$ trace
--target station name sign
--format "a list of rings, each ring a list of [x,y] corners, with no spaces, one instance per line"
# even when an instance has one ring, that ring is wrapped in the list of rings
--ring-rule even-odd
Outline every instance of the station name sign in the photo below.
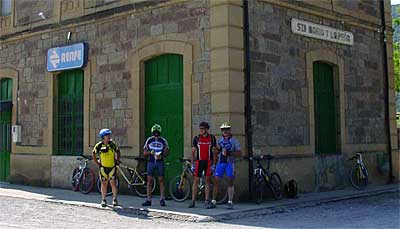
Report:
[[[291,23],[291,28],[293,33],[317,39],[324,40],[328,41],[352,46],[354,43],[354,37],[353,33],[347,31],[339,30],[335,28],[325,26],[294,18],[292,18]]]
[[[86,61],[87,55],[85,51],[85,43],[78,43],[72,45],[52,48],[48,50],[47,55],[47,69],[49,72],[54,71],[59,71],[63,70],[81,68],[85,65]]]

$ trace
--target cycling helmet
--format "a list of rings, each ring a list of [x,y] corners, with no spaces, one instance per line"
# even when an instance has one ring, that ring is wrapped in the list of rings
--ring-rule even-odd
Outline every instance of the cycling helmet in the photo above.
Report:
[[[160,133],[161,133],[162,129],[160,125],[158,124],[154,124],[156,125],[153,125],[151,129],[151,133],[155,133],[153,132],[157,131]]]
[[[100,138],[104,138],[104,136],[109,135],[113,134],[111,133],[113,132],[109,129],[102,129],[101,131],[100,129],[99,136]]]
[[[208,129],[210,128],[209,124],[206,122],[201,122],[199,125],[200,129],[202,127]]]
[[[220,129],[230,129],[231,127],[230,123],[229,122],[225,122],[221,124]]]

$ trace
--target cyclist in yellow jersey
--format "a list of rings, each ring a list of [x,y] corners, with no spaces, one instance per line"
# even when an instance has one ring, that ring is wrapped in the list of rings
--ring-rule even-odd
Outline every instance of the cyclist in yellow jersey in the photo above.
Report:
[[[117,196],[117,189],[115,181],[116,171],[115,166],[119,163],[120,155],[120,151],[117,145],[112,141],[111,136],[111,130],[107,129],[102,129],[99,133],[99,137],[103,140],[96,144],[94,148],[92,153],[94,161],[99,167],[99,176],[102,182],[101,187],[101,193],[102,197],[101,206],[106,207],[107,206],[106,201],[106,195],[108,183],[109,182],[111,186],[113,194],[113,205],[116,206],[118,205]],[[100,160],[97,160],[97,156],[99,156]]]

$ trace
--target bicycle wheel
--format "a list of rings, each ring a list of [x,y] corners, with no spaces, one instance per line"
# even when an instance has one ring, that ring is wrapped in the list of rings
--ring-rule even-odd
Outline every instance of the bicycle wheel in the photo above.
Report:
[[[79,183],[79,189],[81,193],[86,194],[90,193],[94,187],[95,177],[93,170],[88,168],[85,168],[83,172],[82,176]]]
[[[354,188],[358,190],[362,190],[365,189],[368,184],[368,173],[365,167],[358,164],[349,170],[349,179],[351,184]]]
[[[175,178],[171,179],[169,186],[169,192],[171,196],[174,200],[178,202],[182,202],[188,199],[190,195],[192,186],[190,179],[188,179],[185,175],[181,183],[181,176],[176,176]]]
[[[75,168],[73,172],[71,182],[72,186],[72,190],[76,192],[77,191],[79,190],[79,182],[80,170],[79,168]]]
[[[141,197],[147,197],[147,173],[140,173],[140,177],[141,176],[143,180],[144,178],[145,184],[143,185],[133,185],[133,187],[137,195]],[[142,182],[142,181],[139,177],[135,177],[134,183],[137,184],[143,183]],[[154,179],[153,182],[152,193],[153,193],[156,187],[156,182]]]
[[[252,186],[253,198],[256,203],[257,204],[261,204],[263,200],[264,190],[265,184],[264,179],[260,176],[253,176]]]
[[[278,200],[283,198],[283,191],[281,178],[280,178],[279,174],[275,173],[272,173],[270,179],[268,183],[268,187],[269,187],[273,195],[274,199]]]
[[[228,199],[228,186],[227,182],[225,178],[219,180],[218,191],[216,200],[217,202],[217,204],[221,204],[225,203]],[[214,182],[212,178],[211,180],[211,185],[210,189],[211,191],[211,195],[212,197],[213,190],[213,186],[214,186],[213,182]]]
[[[107,187],[106,196],[111,196],[112,194],[112,189],[110,183],[108,183]],[[101,194],[101,180],[99,177],[96,182],[97,184],[97,189],[100,194]],[[119,181],[118,177],[115,177],[116,187],[119,188]]]

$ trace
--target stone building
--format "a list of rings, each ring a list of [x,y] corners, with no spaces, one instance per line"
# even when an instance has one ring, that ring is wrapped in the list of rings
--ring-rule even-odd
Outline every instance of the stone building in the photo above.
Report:
[[[56,187],[69,187],[71,172],[77,163],[76,156],[82,153],[89,154],[96,141],[99,129],[106,127],[113,130],[113,136],[122,149],[123,160],[131,164],[136,164],[130,157],[142,155],[142,146],[152,124],[160,123],[171,146],[167,176],[174,176],[182,169],[176,158],[189,157],[192,137],[196,135],[199,122],[210,121],[212,133],[219,134],[218,124],[228,120],[233,126],[233,134],[240,140],[245,155],[273,154],[272,169],[280,174],[284,182],[296,178],[301,192],[318,191],[341,188],[348,185],[347,172],[350,164],[346,159],[361,150],[371,175],[370,184],[382,184],[388,181],[388,166],[398,180],[399,166],[395,109],[390,1],[331,0],[309,1],[277,0],[199,0],[195,1],[175,0],[146,1],[136,0],[0,0],[0,92],[1,154],[0,179],[14,182]],[[251,163],[247,160],[239,160],[236,171],[238,196],[243,200],[248,197]],[[11,135],[11,128],[14,124],[21,127],[21,134]]]

